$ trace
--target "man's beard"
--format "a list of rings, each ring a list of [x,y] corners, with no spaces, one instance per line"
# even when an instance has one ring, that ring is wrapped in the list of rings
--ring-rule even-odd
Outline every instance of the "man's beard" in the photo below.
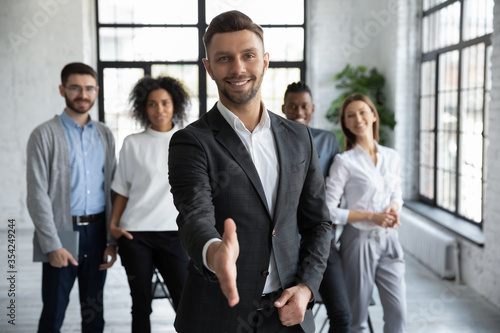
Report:
[[[232,103],[241,105],[247,103],[254,98],[259,91],[263,80],[264,72],[262,72],[262,76],[261,74],[257,81],[257,77],[252,75],[253,76],[247,77],[252,85],[249,91],[240,94],[236,93],[230,93],[221,83],[222,88],[221,93]]]
[[[95,100],[94,101],[88,100],[90,99],[78,98],[73,101],[72,101],[65,95],[66,106],[72,110],[78,113],[86,113],[91,109],[94,104]],[[82,100],[85,100],[89,102],[88,107],[89,108],[84,109],[80,109],[76,107],[74,102],[77,102]]]

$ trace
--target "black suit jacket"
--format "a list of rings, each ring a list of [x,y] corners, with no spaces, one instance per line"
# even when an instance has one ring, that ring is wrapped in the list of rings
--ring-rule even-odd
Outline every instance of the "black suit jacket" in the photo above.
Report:
[[[249,321],[254,314],[264,286],[272,247],[281,284],[284,290],[301,282],[309,286],[316,297],[329,253],[331,225],[328,210],[325,203],[324,180],[310,133],[306,126],[287,120],[270,112],[271,128],[275,139],[280,170],[274,217],[270,215],[263,189],[257,171],[247,150],[236,133],[226,121],[215,106],[212,110],[184,129],[175,133],[171,140],[169,155],[169,178],[175,204],[179,212],[177,221],[181,238],[190,258],[186,282],[174,325],[179,332],[244,332],[249,326]],[[222,237],[225,218],[232,218],[236,222],[240,252],[237,262],[237,283],[240,301],[234,308],[229,307],[215,275],[203,267],[202,250],[208,240]],[[309,309],[302,325],[305,332],[314,332],[314,320]]]

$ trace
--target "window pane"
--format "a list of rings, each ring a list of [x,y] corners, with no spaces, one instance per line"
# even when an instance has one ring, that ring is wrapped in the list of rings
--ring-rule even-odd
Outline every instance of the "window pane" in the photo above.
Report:
[[[98,0],[99,18],[99,23],[144,24],[197,24],[197,16],[198,0],[143,0],[139,1],[131,0]]]
[[[424,17],[423,22],[423,53],[459,43],[460,33],[460,2],[456,2],[429,15]]]
[[[99,28],[100,48],[100,60],[103,61],[198,61],[198,33],[196,28]]]
[[[463,40],[469,40],[493,32],[493,12],[494,0],[464,0],[463,34]]]
[[[301,28],[269,28],[264,30],[265,50],[270,53],[270,61],[303,61],[304,45],[304,30]]]
[[[114,135],[117,155],[119,154],[124,138],[130,134],[135,133],[141,130],[140,125],[133,120],[128,101],[129,95],[132,89],[139,79],[143,77],[144,73],[143,69],[137,68],[105,68],[103,72],[104,94],[104,101],[105,119],[107,123]]]
[[[456,200],[456,176],[454,172],[450,172],[438,170],[437,175],[437,204],[442,207],[450,211],[455,211],[456,209],[455,198]]]
[[[422,97],[420,103],[420,130],[435,130],[435,97]]]
[[[184,126],[198,119],[199,115],[199,86],[198,82],[199,74],[197,65],[168,65],[159,64],[151,66],[151,77],[166,76],[170,76],[179,80],[183,83],[189,94],[191,103],[190,107],[186,111],[186,117],[184,121]]]
[[[458,86],[458,72],[459,68],[458,63],[458,51],[453,51],[442,55],[439,59],[439,71],[438,94],[438,122],[437,126],[440,131],[445,130],[450,131],[454,131],[458,130],[457,125],[457,120],[458,112],[457,114],[458,96],[457,92]]]
[[[483,139],[481,135],[467,134],[462,134],[460,138],[461,145],[460,166],[461,175],[468,177],[481,178],[482,172],[483,150]]]
[[[286,89],[289,84],[300,80],[300,68],[269,68],[264,77],[261,91],[263,100],[267,109],[284,117],[284,115],[281,110],[283,103],[284,94]]]
[[[420,191],[419,189],[420,195],[421,195],[432,200],[433,198],[434,200],[434,171],[432,168],[422,167],[421,165],[420,169],[420,173],[419,177],[420,181]]]
[[[421,96],[435,95],[436,73],[435,67],[436,63],[435,61],[429,61],[423,63],[421,67]]]
[[[216,15],[229,10],[238,10],[246,14],[255,22],[261,25],[274,24],[284,24],[295,25],[304,23],[304,0],[272,0],[274,1],[264,0],[242,1],[228,0],[206,0],[206,22],[209,23]]]
[[[439,79],[438,92],[444,92],[453,91],[458,89],[458,76],[459,68],[458,64],[459,52],[457,51],[452,51],[439,56]]]
[[[447,171],[456,171],[457,153],[457,136],[455,131],[445,131],[439,133],[437,138],[438,142],[438,168],[443,169]]]
[[[422,132],[420,135],[420,147],[419,151],[420,155],[420,164],[427,167],[435,168],[435,162],[434,158],[435,152],[435,136],[433,132]]]
[[[489,112],[489,108],[491,97],[491,93],[490,95],[492,85],[491,70],[491,56],[493,47],[491,45],[487,47],[486,61],[486,65],[485,67],[487,72],[486,73],[485,98],[484,96],[484,119],[488,119]],[[484,127],[483,128],[483,136],[487,136],[488,134],[488,126]]]
[[[484,69],[485,49],[485,45],[482,43],[464,49],[462,52],[462,89],[477,88],[482,88],[484,85]]]
[[[479,223],[482,219],[482,183],[481,178],[473,177],[460,177],[459,182],[461,190],[461,194],[459,204],[460,209],[459,214],[471,220]]]

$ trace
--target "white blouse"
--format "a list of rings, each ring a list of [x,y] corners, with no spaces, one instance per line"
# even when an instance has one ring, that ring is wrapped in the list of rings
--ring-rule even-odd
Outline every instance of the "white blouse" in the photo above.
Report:
[[[176,124],[169,132],[156,131],[150,128],[140,133],[130,135],[125,138],[120,154],[120,158],[112,184],[112,189],[119,194],[129,199],[118,226],[129,231],[178,231],[176,220],[178,213],[174,205],[168,178],[168,155],[170,139],[179,128]]]
[[[401,210],[403,203],[401,188],[400,169],[400,159],[398,153],[393,149],[376,144],[377,152],[377,165],[374,164],[368,153],[361,147],[357,145],[352,149],[336,155],[334,162],[330,168],[329,176],[326,180],[326,200],[329,208],[332,221],[337,224],[346,224],[350,210],[370,212],[383,212],[391,202],[397,202]],[[363,221],[350,224],[354,227],[367,230],[383,228],[370,221]],[[342,199],[342,208],[337,207]]]

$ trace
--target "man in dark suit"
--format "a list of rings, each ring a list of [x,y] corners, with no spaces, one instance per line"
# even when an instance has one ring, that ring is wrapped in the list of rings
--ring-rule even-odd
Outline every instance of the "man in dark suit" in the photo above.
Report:
[[[307,127],[280,117],[266,110],[261,99],[261,82],[269,64],[269,54],[264,52],[262,28],[238,11],[231,11],[219,15],[212,20],[203,38],[207,55],[203,61],[207,71],[218,87],[219,101],[211,110],[197,121],[175,134],[171,140],[169,156],[169,177],[175,204],[179,212],[178,221],[180,235],[191,259],[188,268],[188,275],[177,313],[175,327],[180,333],[207,332],[314,332],[314,321],[310,310],[317,294],[329,253],[331,223],[325,201],[323,177],[310,132]]]
[[[335,229],[333,229],[330,250],[330,254],[325,272],[319,290],[321,296],[330,320],[330,327],[329,332],[334,333],[349,332],[350,327],[351,315],[348,297],[343,275],[340,255],[336,245]],[[287,118],[303,124],[308,127],[315,109],[310,89],[305,82],[300,81],[288,84],[284,97],[284,103],[281,108]],[[310,128],[313,139],[318,155],[323,174],[326,180],[335,156],[339,151],[339,146],[335,134],[329,131],[314,128]]]

